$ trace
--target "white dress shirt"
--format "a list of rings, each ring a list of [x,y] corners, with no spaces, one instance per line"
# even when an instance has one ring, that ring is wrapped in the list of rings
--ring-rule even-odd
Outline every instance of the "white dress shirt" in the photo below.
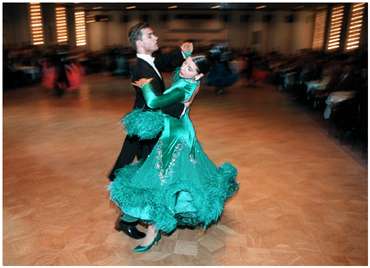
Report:
[[[162,80],[163,80],[163,79],[160,73],[156,67],[154,63],[155,58],[153,56],[145,54],[138,54],[140,53],[136,54],[137,57],[145,61],[150,65],[151,65],[156,72]]]

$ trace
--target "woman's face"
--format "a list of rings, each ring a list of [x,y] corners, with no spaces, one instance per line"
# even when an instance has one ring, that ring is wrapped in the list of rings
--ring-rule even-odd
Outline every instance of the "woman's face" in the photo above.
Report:
[[[180,69],[179,75],[184,78],[193,78],[198,74],[197,67],[191,57],[188,57],[183,63]]]

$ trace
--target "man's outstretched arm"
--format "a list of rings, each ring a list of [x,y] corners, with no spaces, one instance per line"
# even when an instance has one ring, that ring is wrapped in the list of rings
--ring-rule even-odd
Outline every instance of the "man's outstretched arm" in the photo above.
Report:
[[[172,71],[177,67],[181,66],[184,60],[192,53],[193,49],[193,44],[190,42],[185,42],[178,48],[168,53],[161,53],[155,56],[155,65],[158,69],[161,72],[168,71]]]

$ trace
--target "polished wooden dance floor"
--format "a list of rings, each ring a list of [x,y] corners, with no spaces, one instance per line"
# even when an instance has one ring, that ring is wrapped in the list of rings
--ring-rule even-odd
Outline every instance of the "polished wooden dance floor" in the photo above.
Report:
[[[367,225],[367,167],[346,150],[317,123],[308,112],[270,85],[250,89],[240,80],[226,96],[216,96],[210,88],[203,87],[192,108],[191,115],[199,138],[210,158],[218,164],[230,160],[239,170],[240,191],[226,205],[221,221],[204,232],[200,229],[191,230],[179,229],[171,236],[165,236],[151,252],[139,256],[130,251],[138,242],[114,230],[113,225],[118,213],[108,197],[106,176],[115,161],[125,135],[118,119],[132,107],[133,98],[128,80],[101,74],[89,76],[78,94],[68,94],[58,99],[38,86],[4,92],[3,115],[3,259],[4,265],[367,265]]]

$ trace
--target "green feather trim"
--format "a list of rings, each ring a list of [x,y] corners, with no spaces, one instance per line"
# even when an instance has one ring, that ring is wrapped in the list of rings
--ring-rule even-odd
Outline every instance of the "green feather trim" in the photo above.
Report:
[[[128,135],[132,136],[134,135],[138,136],[141,140],[151,139],[155,138],[163,129],[164,125],[164,119],[165,115],[159,111],[144,111],[140,109],[136,109],[124,116],[121,120],[121,122]]]

